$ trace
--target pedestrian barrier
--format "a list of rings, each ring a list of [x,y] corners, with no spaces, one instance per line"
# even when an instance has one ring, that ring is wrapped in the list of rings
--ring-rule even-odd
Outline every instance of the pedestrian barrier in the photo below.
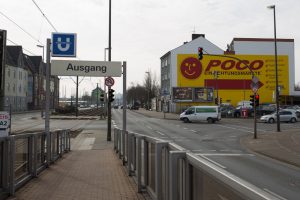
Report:
[[[32,178],[37,176],[38,174],[52,163],[62,156],[63,153],[70,151],[70,130],[57,130],[49,133],[49,140],[47,140],[47,135],[45,132],[11,135],[6,137],[0,138],[0,196],[10,195],[14,195],[16,190],[22,186]]]
[[[129,176],[133,177],[137,184],[138,192],[147,191],[150,196],[154,199],[161,200],[180,200],[191,199],[195,200],[218,199],[243,200],[275,200],[279,198],[239,178],[204,158],[196,155],[176,145],[169,141],[166,141],[136,133],[129,132],[114,128],[114,149],[118,154],[127,170]]]

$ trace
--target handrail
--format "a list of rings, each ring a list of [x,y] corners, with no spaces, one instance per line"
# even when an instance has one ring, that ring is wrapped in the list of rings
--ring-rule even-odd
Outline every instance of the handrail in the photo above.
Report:
[[[153,199],[162,200],[198,199],[193,194],[205,195],[205,191],[202,187],[207,182],[201,182],[202,179],[191,181],[198,177],[197,173],[205,175],[207,179],[209,179],[216,184],[219,190],[224,190],[228,193],[223,194],[225,199],[231,199],[232,195],[236,199],[247,200],[279,200],[278,197],[266,192],[259,188],[234,175],[211,162],[198,156],[171,142],[142,134],[127,132],[127,144],[125,141],[125,132],[120,129],[115,129],[114,134],[114,150],[119,153],[119,157],[123,160],[123,164],[128,166],[128,176],[133,176],[137,182],[138,192],[142,192],[146,190]],[[210,187],[209,185],[204,187]]]
[[[48,165],[52,163],[57,159],[61,157],[63,153],[70,151],[71,147],[70,140],[70,130],[68,129],[61,130],[56,130],[50,133],[50,136],[55,133],[55,140],[52,140],[50,144],[50,148],[46,148],[47,144],[46,141],[52,139],[46,137],[48,136],[44,132],[22,133],[24,134],[11,135],[1,138],[0,139],[1,145],[3,150],[0,155],[0,163],[2,163],[2,167],[0,167],[2,178],[1,176],[0,190],[1,194],[14,195],[16,189],[20,188],[22,186],[27,182],[34,177],[36,177],[38,173],[47,168]],[[16,172],[24,167],[25,166],[24,170],[24,174],[20,177],[16,177]],[[46,156],[43,159],[36,157],[40,154]],[[47,157],[47,153],[48,149],[51,152],[50,157]],[[26,138],[26,142],[18,142],[18,140],[22,140]],[[22,150],[24,144],[26,148],[24,152]],[[42,140],[37,138],[42,135]]]

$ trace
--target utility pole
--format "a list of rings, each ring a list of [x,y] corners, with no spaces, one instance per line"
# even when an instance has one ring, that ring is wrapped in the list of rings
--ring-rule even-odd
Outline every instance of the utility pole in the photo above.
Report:
[[[5,107],[5,70],[6,60],[5,62],[6,56],[5,57],[6,48],[6,31],[4,30],[0,30],[0,111],[3,111]]]
[[[78,76],[76,76],[77,80],[76,78],[76,108],[75,113],[76,111],[76,117],[78,117]]]
[[[96,92],[97,96],[96,99],[97,109],[98,111],[99,101],[99,96],[98,83],[97,84]]]
[[[108,121],[107,132],[107,141],[111,141],[111,103],[109,99],[108,99],[107,103],[108,113],[108,118],[107,123]],[[108,54],[108,61],[111,61],[111,0],[109,0],[109,37]]]

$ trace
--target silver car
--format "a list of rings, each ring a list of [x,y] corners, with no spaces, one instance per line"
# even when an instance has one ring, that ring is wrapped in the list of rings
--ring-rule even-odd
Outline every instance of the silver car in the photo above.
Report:
[[[293,123],[297,122],[297,116],[294,110],[286,109],[279,111],[280,121],[283,122],[289,122]],[[274,123],[277,119],[277,115],[275,111],[274,113],[267,115],[262,116],[260,119],[260,121],[270,123]]]

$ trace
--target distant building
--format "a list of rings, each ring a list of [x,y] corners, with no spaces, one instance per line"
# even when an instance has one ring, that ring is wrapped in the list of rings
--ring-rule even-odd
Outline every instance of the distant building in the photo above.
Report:
[[[41,56],[29,56],[23,53],[22,46],[6,46],[6,42],[0,39],[0,45],[2,52],[0,50],[2,56],[1,61],[1,85],[3,85],[3,88],[1,88],[1,106],[5,110],[9,110],[10,105],[13,112],[19,112],[28,110],[39,109],[43,109],[45,104],[46,84],[46,75],[45,68],[46,70],[46,65],[43,61]],[[58,106],[59,92],[59,80],[57,76],[50,76],[50,109]],[[3,37],[3,33],[6,31],[0,30],[0,36]]]
[[[161,57],[161,96],[159,109],[174,112],[180,112],[190,106],[195,105],[213,105],[216,103],[225,103],[234,105],[243,100],[249,100],[250,96],[256,88],[260,96],[260,103],[275,103],[275,68],[274,45],[274,39],[254,38],[234,38],[225,51],[206,39],[204,34],[193,34],[191,42],[186,42],[182,45],[168,52]],[[291,104],[296,102],[300,103],[300,93],[294,89],[295,81],[294,39],[277,39],[278,53],[278,76],[280,91],[281,104]],[[198,47],[203,48],[203,59],[199,60],[198,55]],[[253,89],[252,80],[254,74],[258,81]]]

